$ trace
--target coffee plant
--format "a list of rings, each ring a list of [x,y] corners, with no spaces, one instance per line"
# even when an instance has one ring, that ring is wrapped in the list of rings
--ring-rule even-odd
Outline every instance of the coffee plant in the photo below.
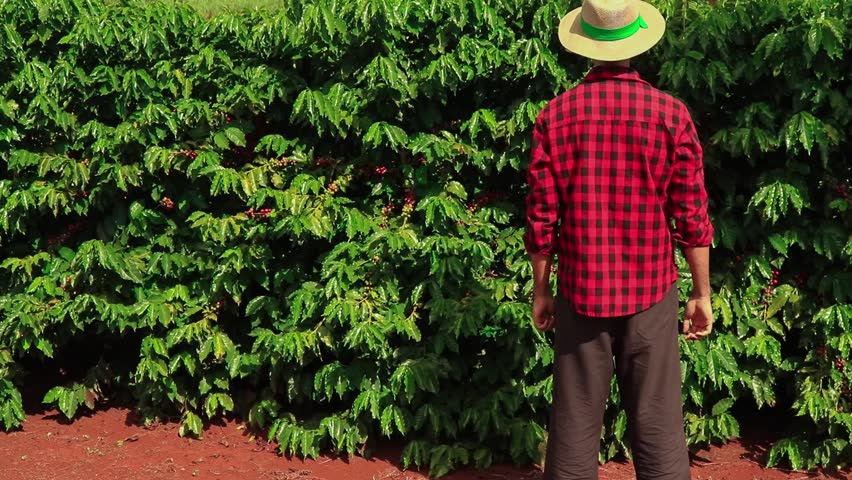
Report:
[[[200,436],[207,420],[239,414],[289,453],[314,457],[326,451],[366,455],[382,437],[404,442],[403,461],[441,475],[463,465],[540,461],[551,391],[552,338],[533,329],[530,316],[531,271],[522,245],[524,179],[532,122],[545,103],[583,78],[589,64],[560,50],[554,31],[568,3],[544,0],[292,0],[279,10],[203,17],[188,7],[157,2],[73,0],[2,0],[0,6],[0,417],[5,430],[21,426],[29,386],[50,380],[38,399],[71,417],[109,401],[129,402],[147,420],[181,418],[180,434]],[[708,341],[681,344],[688,442],[697,447],[739,435],[740,421],[762,408],[779,412],[791,420],[784,438],[772,448],[768,463],[802,468],[844,466],[852,457],[852,273],[850,129],[852,125],[851,2],[836,0],[656,1],[669,20],[666,40],[635,62],[643,76],[688,104],[704,141],[712,218],[717,229],[712,257],[716,332]],[[628,453],[624,411],[614,401],[607,413],[600,460]],[[688,270],[680,257],[682,295],[690,289]]]

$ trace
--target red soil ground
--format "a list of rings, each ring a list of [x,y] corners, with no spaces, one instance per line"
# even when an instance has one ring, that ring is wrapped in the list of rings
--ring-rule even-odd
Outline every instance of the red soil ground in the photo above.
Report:
[[[274,445],[252,438],[242,423],[230,421],[208,427],[201,441],[179,438],[176,424],[165,424],[147,428],[137,425],[134,415],[126,409],[110,408],[68,423],[55,410],[30,415],[22,430],[0,435],[0,478],[7,480],[78,480],[115,479],[125,480],[192,479],[245,480],[425,480],[427,475],[402,469],[398,463],[399,451],[389,446],[369,460],[361,458],[322,458],[315,461],[303,461],[279,456]],[[744,440],[699,452],[693,464],[693,480],[714,480],[849,479],[849,473],[794,472],[763,469],[759,463],[765,454],[766,442]],[[446,480],[538,480],[542,473],[535,467],[523,469],[499,466],[485,471],[461,471],[447,476]],[[623,463],[612,463],[601,467],[601,480],[623,480],[635,478],[631,466]]]

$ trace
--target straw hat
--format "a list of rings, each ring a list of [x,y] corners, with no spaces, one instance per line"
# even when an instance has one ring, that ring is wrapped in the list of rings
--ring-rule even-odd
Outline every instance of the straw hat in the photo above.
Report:
[[[666,22],[661,13],[654,6],[639,0],[584,0],[582,6],[570,12],[562,18],[559,28],[559,39],[564,48],[579,55],[595,60],[606,61],[619,61],[632,58],[650,49],[661,39],[665,31]]]

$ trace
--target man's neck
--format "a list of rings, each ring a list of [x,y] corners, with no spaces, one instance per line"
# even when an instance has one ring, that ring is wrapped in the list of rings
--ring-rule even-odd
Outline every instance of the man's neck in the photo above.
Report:
[[[598,61],[594,60],[592,64],[596,67],[600,66],[603,67],[613,67],[630,68],[630,60],[617,61],[613,62],[609,61]]]

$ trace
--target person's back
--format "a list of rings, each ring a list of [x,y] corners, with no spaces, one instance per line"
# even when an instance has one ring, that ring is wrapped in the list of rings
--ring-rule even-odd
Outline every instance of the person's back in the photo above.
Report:
[[[544,195],[559,195],[561,228],[558,234],[558,250],[568,261],[559,263],[560,293],[571,299],[578,313],[607,317],[631,314],[643,310],[660,301],[677,276],[672,257],[672,240],[668,218],[679,220],[673,238],[684,245],[709,244],[713,231],[706,214],[706,195],[702,189],[701,150],[689,113],[682,103],[641,79],[636,71],[624,66],[596,66],[580,85],[552,100],[542,112],[536,125],[531,175],[539,175],[541,169],[550,169],[554,189]],[[544,235],[534,240],[549,241]]]
[[[553,396],[544,473],[545,480],[597,479],[597,462],[602,423],[612,375],[616,373],[628,422],[627,429],[638,479],[686,480],[691,476],[684,432],[678,330],[678,288],[672,247],[681,247],[692,272],[694,290],[685,308],[683,332],[690,341],[704,338],[712,332],[709,274],[709,248],[714,232],[707,213],[707,196],[704,187],[702,150],[690,114],[682,103],[645,82],[629,66],[630,59],[652,47],[663,35],[666,22],[653,6],[637,0],[589,0],[563,18],[558,35],[565,48],[596,61],[596,66],[578,86],[551,101],[538,117],[534,129],[528,180],[526,248],[533,264],[533,320],[540,330],[555,329]],[[555,299],[549,283],[553,255],[558,255],[558,294]]]

